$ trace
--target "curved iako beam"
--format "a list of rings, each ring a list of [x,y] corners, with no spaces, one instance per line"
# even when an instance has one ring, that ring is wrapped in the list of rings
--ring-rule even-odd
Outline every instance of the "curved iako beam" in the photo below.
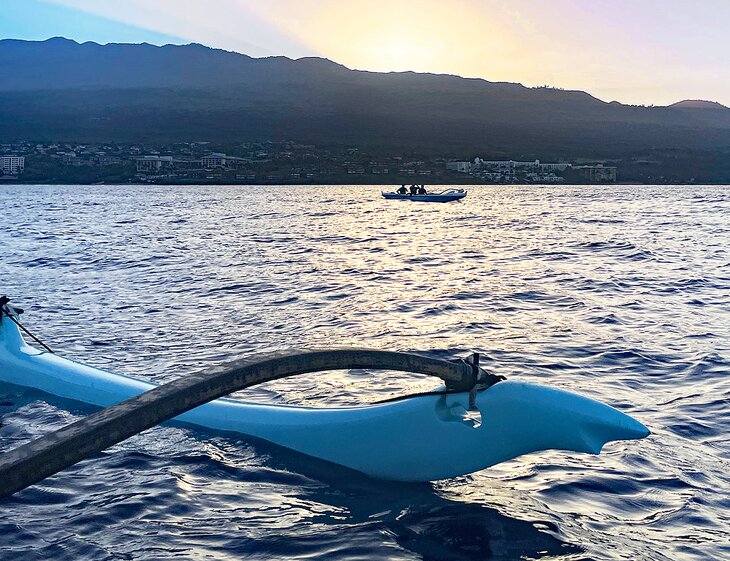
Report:
[[[180,378],[88,416],[70,425],[2,454],[0,458],[0,498],[8,496],[134,435],[206,403],[229,394],[261,383],[296,375],[321,371],[362,368],[391,370],[424,374],[439,377],[453,390],[469,391],[476,384],[476,369],[464,361],[454,362],[406,353],[364,349],[344,349],[277,352],[257,355]]]

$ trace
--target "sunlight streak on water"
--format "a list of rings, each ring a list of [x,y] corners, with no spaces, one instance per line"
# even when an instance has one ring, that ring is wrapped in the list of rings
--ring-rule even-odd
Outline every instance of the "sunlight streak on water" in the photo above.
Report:
[[[725,187],[511,187],[472,187],[466,200],[441,206],[380,199],[378,186],[304,187],[0,186],[1,289],[28,311],[24,321],[63,355],[106,369],[162,382],[210,364],[254,352],[284,348],[350,345],[424,352],[448,358],[479,350],[485,367],[496,373],[571,389],[608,403],[637,417],[653,431],[649,440],[611,443],[599,456],[552,452],[530,455],[466,477],[425,485],[397,485],[366,479],[258,441],[167,426],[155,428],[2,503],[0,558],[45,559],[283,558],[504,559],[556,556],[566,559],[718,559],[729,555],[730,427],[730,195]],[[435,387],[430,378],[351,371],[278,382],[240,392],[246,399],[313,405],[362,403]],[[0,449],[6,449],[68,423],[89,409],[4,385],[0,389]]]

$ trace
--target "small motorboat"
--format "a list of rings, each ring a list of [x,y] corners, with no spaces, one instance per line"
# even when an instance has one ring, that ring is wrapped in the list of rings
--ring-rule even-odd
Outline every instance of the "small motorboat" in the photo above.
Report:
[[[635,419],[607,405],[571,392],[531,383],[506,380],[471,394],[467,392],[433,392],[365,406],[334,408],[317,408],[255,403],[225,398],[215,400],[175,417],[175,421],[222,431],[231,431],[259,438],[307,455],[347,467],[373,477],[404,481],[431,481],[463,475],[536,451],[555,449],[598,454],[608,441],[643,438],[649,434],[648,429]],[[112,406],[155,388],[155,384],[93,368],[32,347],[25,342],[12,311],[7,307],[4,313],[0,312],[0,382],[33,388],[54,396],[102,407]],[[482,414],[479,422],[468,415],[475,407]]]
[[[408,200],[422,202],[449,202],[462,199],[467,196],[467,191],[464,189],[451,189],[438,193],[412,194],[403,194],[396,192],[381,192],[382,196],[386,199]]]

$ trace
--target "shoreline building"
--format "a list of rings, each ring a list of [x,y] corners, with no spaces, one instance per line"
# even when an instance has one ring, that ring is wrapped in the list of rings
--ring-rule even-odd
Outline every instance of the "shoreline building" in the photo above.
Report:
[[[173,156],[168,156],[146,155],[148,156],[143,156],[136,159],[136,169],[138,173],[158,172],[164,169],[169,169],[173,164]]]
[[[212,153],[202,157],[200,161],[201,166],[203,169],[210,170],[218,168],[222,169],[233,168],[238,168],[245,164],[250,163],[249,159],[232,156],[227,155],[223,153]]]
[[[446,163],[446,169],[454,171],[461,173],[470,173],[472,170],[472,163],[468,161],[454,161]]]
[[[475,158],[473,168],[480,169],[485,169],[493,171],[501,171],[513,174],[518,170],[529,172],[537,172],[541,173],[558,171],[563,172],[567,169],[572,167],[570,163],[565,162],[551,163],[541,163],[540,160],[528,161],[501,160],[493,161],[483,160],[480,158]]]
[[[472,161],[451,161],[446,163],[446,168],[459,173],[466,173],[476,178],[498,183],[514,183],[518,182],[539,183],[560,183],[565,181],[561,174],[573,167],[569,162],[542,163],[538,160],[530,161],[500,160],[485,160],[477,157]]]
[[[617,168],[610,166],[604,166],[601,164],[590,166],[575,166],[573,169],[577,171],[585,180],[595,183],[615,183],[617,179]]]
[[[225,168],[227,164],[228,157],[222,153],[214,153],[201,157],[201,164],[202,168],[206,169],[221,168]]]
[[[0,156],[0,169],[3,175],[18,175],[24,171],[24,156]]]

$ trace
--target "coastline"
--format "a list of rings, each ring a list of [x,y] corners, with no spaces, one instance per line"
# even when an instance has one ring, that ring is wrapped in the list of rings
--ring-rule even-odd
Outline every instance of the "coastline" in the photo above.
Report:
[[[390,182],[375,181],[363,179],[337,180],[288,181],[284,180],[269,180],[247,181],[243,180],[213,181],[200,180],[192,181],[174,181],[118,182],[114,181],[106,182],[93,182],[42,180],[24,181],[0,178],[0,186],[8,185],[119,185],[142,186],[146,185],[161,186],[213,185],[272,186],[280,185],[293,186],[327,186],[346,185],[379,186],[384,187],[405,184],[423,184],[429,186],[541,186],[547,187],[558,186],[599,186],[642,185],[690,186],[709,185],[721,186],[730,184],[724,181],[716,182],[655,182],[619,181],[611,183],[534,183],[522,182],[501,183],[478,181],[469,181],[449,182],[439,181],[431,183],[425,181],[421,178]]]

